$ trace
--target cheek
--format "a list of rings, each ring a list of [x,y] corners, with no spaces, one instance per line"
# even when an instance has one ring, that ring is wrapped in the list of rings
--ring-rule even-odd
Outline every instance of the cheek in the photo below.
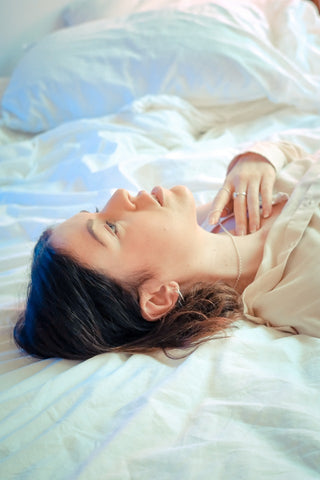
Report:
[[[147,217],[139,218],[126,232],[123,240],[122,249],[123,256],[122,257],[123,264],[134,269],[151,267],[152,265],[156,266],[162,263],[171,263],[185,256],[186,245],[191,234],[192,228],[189,222],[181,215],[172,212],[168,215],[167,213],[163,215],[152,214]]]
[[[170,227],[157,225],[152,225],[146,230],[140,230],[138,234],[132,235],[125,248],[127,260],[134,264],[144,266],[155,264],[160,260],[161,262],[164,257],[168,256],[173,249],[175,244],[177,244],[176,236]]]
[[[162,247],[170,244],[173,240],[170,229],[168,227],[159,225],[152,225],[145,231],[141,231],[139,235],[135,236],[132,243],[132,247],[146,254],[158,252]]]

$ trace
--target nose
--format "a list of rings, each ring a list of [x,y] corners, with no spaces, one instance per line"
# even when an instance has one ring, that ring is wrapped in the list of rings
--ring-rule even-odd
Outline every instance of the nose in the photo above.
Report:
[[[151,207],[159,206],[159,200],[153,195],[149,193],[144,190],[141,190],[133,200],[133,201],[138,209],[142,209],[146,208],[148,209]]]
[[[120,210],[135,210],[136,208],[136,204],[135,206],[134,200],[130,195],[128,191],[124,189],[117,189],[116,191],[111,197],[105,206],[102,211],[104,211],[107,209],[112,209],[113,211]]]

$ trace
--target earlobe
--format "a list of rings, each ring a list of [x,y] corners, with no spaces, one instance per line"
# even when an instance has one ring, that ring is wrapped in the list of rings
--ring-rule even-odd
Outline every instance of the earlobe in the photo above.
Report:
[[[155,280],[148,280],[143,284],[139,290],[139,299],[142,317],[149,321],[154,321],[158,320],[169,312],[175,305],[179,296],[179,287],[178,283],[173,281],[166,284],[160,284]]]

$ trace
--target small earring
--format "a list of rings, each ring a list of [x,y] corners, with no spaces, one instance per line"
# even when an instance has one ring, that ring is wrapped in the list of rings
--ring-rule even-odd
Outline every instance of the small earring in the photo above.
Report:
[[[178,302],[179,305],[182,306],[182,302],[184,301],[184,298],[181,292],[179,287],[177,287],[177,290],[176,290],[178,294],[179,297]]]

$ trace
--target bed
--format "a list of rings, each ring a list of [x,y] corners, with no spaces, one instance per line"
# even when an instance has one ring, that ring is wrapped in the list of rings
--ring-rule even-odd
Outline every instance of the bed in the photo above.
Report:
[[[312,2],[294,0],[144,1],[109,2],[77,0],[63,10],[64,27],[40,39],[17,64],[10,78],[1,78],[0,177],[1,181],[0,254],[1,355],[0,410],[0,475],[1,479],[64,480],[237,479],[314,480],[320,477],[320,338],[289,334],[241,320],[230,337],[210,340],[184,359],[172,360],[160,352],[153,355],[103,354],[82,362],[59,359],[39,360],[20,352],[12,339],[12,326],[24,303],[31,251],[42,229],[83,209],[91,210],[104,204],[118,186],[133,192],[160,184],[167,187],[183,183],[190,187],[199,205],[212,199],[223,182],[226,167],[232,157],[259,139],[286,139],[312,152],[320,148],[320,17]]]

